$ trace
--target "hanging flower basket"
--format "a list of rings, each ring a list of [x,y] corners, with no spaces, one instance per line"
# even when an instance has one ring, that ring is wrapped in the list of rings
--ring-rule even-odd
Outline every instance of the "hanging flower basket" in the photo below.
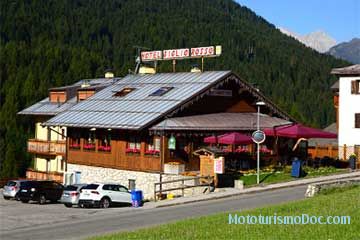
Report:
[[[83,146],[84,150],[95,150],[95,145],[93,144],[86,144]]]

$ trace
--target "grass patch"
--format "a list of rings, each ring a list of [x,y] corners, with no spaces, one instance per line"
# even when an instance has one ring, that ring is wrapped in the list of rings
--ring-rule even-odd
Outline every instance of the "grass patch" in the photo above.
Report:
[[[296,178],[291,177],[291,168],[288,167],[284,169],[279,171],[275,170],[271,172],[264,172],[260,174],[260,183],[266,184],[284,182],[295,180],[299,180]],[[302,169],[306,172],[306,176],[300,179],[306,178],[310,178],[314,177],[323,176],[348,172],[348,170],[344,169],[338,169],[334,167],[325,167],[315,168],[305,167]],[[251,174],[247,175],[241,176],[238,178],[243,181],[245,186],[250,186],[256,184],[257,180],[257,178],[256,174]]]
[[[314,225],[310,224],[304,225],[262,225],[258,224],[250,225],[228,225],[228,213],[219,214],[179,221],[174,223],[157,226],[132,232],[126,232],[110,235],[92,238],[92,240],[140,239],[235,239],[273,239],[286,240],[291,239],[298,240],[311,239],[345,239],[360,239],[360,187],[359,186],[340,192],[334,192],[324,195],[318,195],[313,198],[269,207],[265,207],[241,212],[237,212],[231,213],[245,216],[250,215],[275,216],[285,216],[306,214],[317,216],[351,216],[351,224],[347,225]]]

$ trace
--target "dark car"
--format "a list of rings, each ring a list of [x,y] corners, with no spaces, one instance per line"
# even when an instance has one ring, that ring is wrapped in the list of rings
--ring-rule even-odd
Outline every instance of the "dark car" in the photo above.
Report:
[[[30,201],[30,200],[39,202],[39,204],[45,204],[48,199],[52,202],[56,202],[61,198],[64,187],[60,184],[54,181],[28,181],[21,186],[18,194],[18,198],[24,203],[26,203]]]

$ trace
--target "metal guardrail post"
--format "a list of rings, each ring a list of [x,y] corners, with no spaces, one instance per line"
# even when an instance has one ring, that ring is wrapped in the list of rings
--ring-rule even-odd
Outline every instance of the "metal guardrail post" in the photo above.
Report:
[[[182,187],[181,185],[182,189],[182,197],[184,197],[184,179],[182,179]]]

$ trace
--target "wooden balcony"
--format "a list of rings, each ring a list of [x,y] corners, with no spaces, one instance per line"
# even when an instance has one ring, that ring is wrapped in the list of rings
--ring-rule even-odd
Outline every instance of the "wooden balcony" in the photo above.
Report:
[[[34,139],[29,139],[28,142],[28,152],[37,154],[48,155],[65,155],[66,151],[66,141],[49,141]]]

